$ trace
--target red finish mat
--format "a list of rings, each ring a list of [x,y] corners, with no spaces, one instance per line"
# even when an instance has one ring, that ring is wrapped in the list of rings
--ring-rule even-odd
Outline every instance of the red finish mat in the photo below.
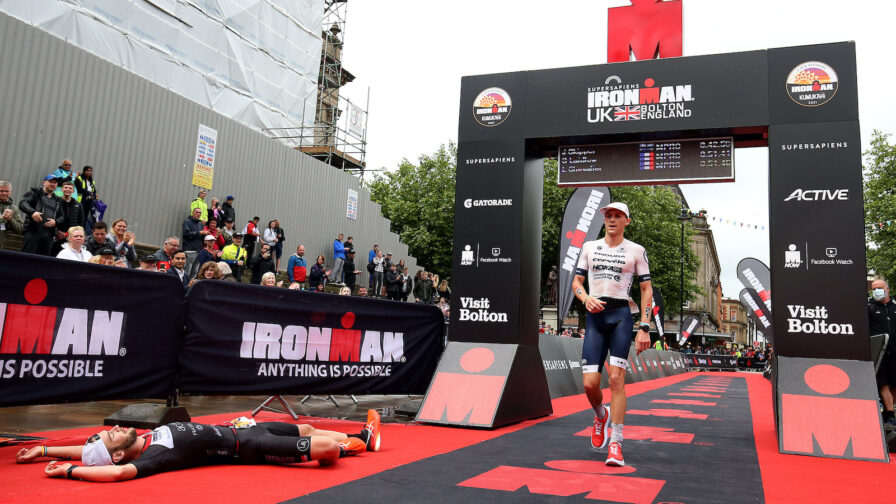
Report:
[[[315,463],[287,466],[212,466],[179,471],[126,482],[103,484],[45,478],[42,464],[16,465],[13,457],[19,447],[0,447],[0,502],[24,502],[35,499],[52,502],[103,502],[107,499],[124,499],[130,502],[234,502],[273,503],[294,499],[314,501],[370,502],[369,482],[382,482],[406,472],[418,479],[413,486],[397,494],[405,502],[415,501],[420,488],[445,487],[448,494],[437,500],[456,501],[483,481],[470,478],[454,481],[453,474],[436,471],[423,471],[416,469],[478,449],[495,452],[499,460],[503,449],[509,466],[517,452],[551,453],[553,458],[582,459],[581,449],[565,454],[555,441],[554,436],[574,437],[575,446],[588,441],[579,431],[587,428],[588,405],[583,395],[553,400],[554,415],[491,431],[422,425],[384,424],[382,451],[343,459],[331,467],[320,467]],[[696,460],[676,460],[677,447],[711,436],[737,436],[742,448],[755,437],[755,460],[762,475],[744,483],[763,489],[765,502],[888,502],[896,490],[896,469],[893,464],[845,461],[778,454],[771,408],[771,388],[769,382],[756,374],[687,373],[677,376],[627,385],[630,410],[639,411],[626,417],[626,438],[627,460],[645,449],[658,455],[669,454],[667,480],[689,478],[699,482],[703,472],[722,470]],[[703,387],[719,378],[746,384],[741,389],[749,391],[748,412],[740,420],[704,421],[681,417],[680,411],[716,418],[711,412],[731,401],[747,401],[745,395],[711,384],[719,398],[684,395],[696,380]],[[476,488],[475,500],[511,500],[530,495],[531,486],[511,491]],[[298,420],[325,429],[351,432],[360,430],[362,423],[306,417]],[[730,465],[723,470],[737,475],[738,465],[750,462],[731,458],[710,446],[699,445],[715,462]],[[583,492],[565,497],[531,493],[540,500],[604,502]],[[97,427],[33,434],[46,437],[87,436],[101,429]],[[544,446],[512,447],[513,441],[530,433],[547,432],[548,436],[528,436],[543,440]],[[714,502],[708,495],[725,489],[711,488],[712,492],[683,495],[679,502]],[[194,418],[197,422],[218,423],[248,413],[236,412],[229,414]],[[286,415],[263,413],[257,419],[289,421]],[[682,404],[672,399],[693,399],[718,405]],[[584,470],[580,467],[563,466],[553,467],[538,464],[539,469]],[[633,459],[629,463],[645,473],[644,460]],[[698,428],[681,429],[675,422]],[[715,493],[730,500],[736,495]],[[652,475],[665,469],[653,468]],[[664,418],[672,423],[659,425]],[[751,472],[745,464],[743,474]]]

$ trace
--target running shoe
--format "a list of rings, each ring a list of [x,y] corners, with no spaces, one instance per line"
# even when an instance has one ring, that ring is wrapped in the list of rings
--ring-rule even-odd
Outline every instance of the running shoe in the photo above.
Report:
[[[603,420],[599,420],[595,414],[593,430],[591,436],[591,441],[592,447],[596,450],[604,448],[609,440],[608,429],[610,414],[609,406],[603,405],[601,407],[604,409],[605,415]]]
[[[608,466],[615,466],[620,467],[625,466],[624,458],[622,452],[620,443],[616,442],[611,442],[609,445],[608,456],[605,463]]]
[[[367,451],[367,445],[360,439],[353,437],[349,437],[344,440],[337,443],[340,450],[339,458],[351,456],[354,456]]]
[[[379,413],[373,409],[368,410],[367,422],[365,428],[369,434],[367,441],[367,451],[379,452],[381,439],[380,428],[381,419]]]

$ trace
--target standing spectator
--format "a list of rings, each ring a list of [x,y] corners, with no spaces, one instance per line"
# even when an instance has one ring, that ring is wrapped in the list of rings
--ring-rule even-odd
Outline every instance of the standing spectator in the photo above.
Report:
[[[405,267],[402,272],[402,274],[401,301],[407,302],[409,296],[412,290],[412,280],[409,274],[409,269]]]
[[[261,278],[259,284],[263,286],[272,287],[282,287],[283,281],[276,281],[276,277],[275,273],[271,272],[266,272]]]
[[[380,250],[376,250],[375,255],[372,261],[374,265],[373,279],[374,277],[373,295],[378,298],[382,297],[384,276],[384,259]]]
[[[70,181],[64,181],[62,184],[62,193],[61,204],[64,217],[61,223],[57,225],[53,248],[52,246],[50,255],[57,256],[63,245],[66,242],[69,227],[84,226],[84,214],[80,204],[72,196],[74,189],[74,184]]]
[[[869,324],[870,334],[889,334],[889,340],[876,375],[880,396],[884,406],[883,421],[885,429],[889,431],[896,429],[896,417],[894,417],[894,388],[896,388],[896,303],[890,295],[889,287],[886,281],[882,279],[872,281],[872,299],[868,302]]]
[[[208,206],[204,199],[207,195],[207,191],[205,189],[201,189],[198,194],[197,198],[191,202],[190,208],[191,212],[197,208],[201,210],[201,212],[199,216],[199,220],[205,224],[208,220]]]
[[[204,265],[209,262],[217,262],[220,256],[221,252],[215,248],[216,239],[211,235],[206,235],[204,239],[204,248],[198,253],[196,261],[199,265]]]
[[[438,286],[436,296],[439,297],[445,297],[446,301],[450,301],[451,293],[447,280],[441,280]]]
[[[400,285],[400,275],[397,271],[397,268],[395,264],[390,264],[388,271],[385,272],[385,280],[387,299],[395,301],[399,301]]]
[[[160,272],[157,266],[158,260],[155,255],[149,254],[151,255],[146,255],[140,258],[139,265],[138,269],[143,271]]]
[[[248,221],[241,234],[243,235],[248,257],[251,260],[254,256],[255,246],[259,237],[259,234],[257,226],[261,218],[256,215],[253,219]]]
[[[222,281],[237,282],[236,278],[233,277],[233,273],[231,268],[228,263],[222,261],[218,263],[218,268],[222,276],[220,278]]]
[[[185,290],[188,287],[191,279],[185,268],[187,262],[185,251],[181,250],[176,250],[172,257],[170,270],[168,270],[168,274],[174,275],[182,284]]]
[[[88,165],[83,167],[80,175],[75,178],[74,182],[78,200],[84,210],[85,216],[85,232],[88,234],[92,233],[92,227],[96,220],[93,211],[93,204],[98,198],[95,183],[93,177],[93,167]]]
[[[23,252],[41,255],[49,255],[56,233],[57,224],[62,223],[64,216],[61,201],[54,193],[57,185],[57,179],[51,174],[44,178],[42,187],[34,187],[29,190],[19,204],[19,208],[28,218],[23,230]]]
[[[309,276],[309,289],[313,291],[321,291],[326,281],[326,277],[330,274],[330,270],[326,270],[324,264],[325,260],[323,255],[318,255],[315,265],[312,265]]]
[[[343,265],[344,271],[344,284],[353,292],[356,282],[357,275],[361,273],[361,271],[357,270],[354,262],[355,252],[353,249],[347,249],[346,252],[347,257],[346,258]]]
[[[348,236],[344,244],[345,253],[348,254],[349,250],[350,251],[354,252],[355,250],[353,242],[353,238],[352,236]]]
[[[272,256],[275,261],[275,271],[278,270],[277,266],[276,257],[276,246],[279,241],[277,235],[275,228],[276,220],[271,220],[266,227],[262,233],[262,242],[270,246],[272,252]],[[281,253],[282,255],[282,248]]]
[[[234,196],[228,195],[224,203],[222,204],[221,209],[225,223],[229,219],[236,221],[235,209],[233,208]]]
[[[232,243],[224,247],[220,257],[221,261],[228,264],[236,281],[241,283],[242,279],[242,275],[247,259],[247,253],[241,246],[242,238],[242,234],[238,233],[234,233],[232,239]]]
[[[187,259],[186,269],[188,276],[192,278],[198,270],[199,265],[196,260],[196,258],[203,247],[203,237],[207,234],[200,219],[202,210],[197,207],[192,210],[191,216],[186,219],[182,226],[182,243]]]
[[[225,221],[224,227],[220,229],[221,233],[224,239],[224,245],[222,249],[229,245],[233,242],[233,236],[236,232],[233,219],[227,218]]]
[[[180,240],[175,236],[168,236],[165,240],[161,249],[160,249],[153,254],[157,259],[157,266],[160,271],[168,271],[171,267],[173,256],[180,248]],[[96,226],[99,226],[99,221]]]
[[[345,259],[345,249],[342,242],[344,235],[340,233],[333,243],[334,261],[332,272],[329,279],[331,283],[342,283],[343,264]]]
[[[191,279],[188,285],[191,286],[200,280],[213,280],[220,279],[221,275],[219,270],[215,261],[207,261],[201,265],[195,278]]]
[[[293,285],[299,285],[295,288],[301,289],[302,284],[306,281],[307,275],[306,262],[304,258],[305,248],[302,244],[297,247],[296,253],[289,257],[287,268],[287,273],[290,283],[290,288],[294,288]]]
[[[68,236],[68,241],[58,254],[57,258],[82,262],[88,262],[93,255],[83,246],[85,239],[85,235],[84,228],[80,226],[73,226],[69,229]]]
[[[433,284],[429,277],[428,272],[422,271],[420,274],[420,280],[415,283],[414,289],[414,293],[417,302],[431,304],[433,293]]]
[[[276,273],[271,247],[267,244],[262,244],[259,255],[250,260],[250,264],[252,269],[251,284],[259,284],[261,280],[262,275],[267,272]]]
[[[392,266],[393,262],[392,253],[387,253],[385,254],[384,265],[384,271],[388,271],[391,266]]]
[[[112,228],[113,232],[111,238],[113,244],[116,252],[116,259],[124,257],[130,264],[136,262],[137,258],[136,251],[134,246],[135,238],[134,234],[128,231],[128,225],[126,219],[119,219],[113,222]]]
[[[208,209],[208,220],[206,224],[208,224],[208,222],[215,221],[219,228],[223,228],[224,224],[223,217],[223,213],[220,206],[219,201],[216,197],[213,197],[210,205]]]
[[[434,273],[429,275],[430,285],[431,290],[432,288],[432,297],[427,301],[431,304],[436,303],[438,298],[437,291],[437,287],[440,283],[439,276]]]
[[[277,271],[281,271],[279,269],[280,260],[282,256],[283,252],[283,248],[285,241],[285,233],[280,224],[279,220],[275,218],[274,223],[274,231],[276,235],[277,241],[275,244],[274,249],[276,260],[276,267]]]
[[[373,260],[377,253],[379,249],[376,243],[369,252],[368,257],[368,264],[367,268],[369,275],[368,284],[368,288],[375,293],[373,290],[375,278],[375,266]]]
[[[75,178],[74,172],[72,166],[72,161],[69,159],[64,159],[62,163],[54,173],[54,175],[58,182],[55,192],[56,196],[60,198],[63,196],[61,184],[66,181],[73,182]],[[73,196],[77,201],[79,198],[79,194],[74,191]]]
[[[107,225],[105,222],[99,221],[94,224],[92,235],[87,240],[85,245],[87,249],[91,254],[96,255],[96,251],[100,248],[106,246],[113,246],[107,238],[108,232]]]
[[[4,248],[7,237],[7,232],[10,231],[14,233],[22,233],[24,221],[17,208],[11,196],[12,191],[12,187],[10,182],[6,180],[0,180],[0,249]]]
[[[224,236],[220,229],[218,228],[217,221],[211,218],[204,229],[207,233],[206,238],[211,235],[214,239],[214,249],[217,251],[223,250],[226,243]]]

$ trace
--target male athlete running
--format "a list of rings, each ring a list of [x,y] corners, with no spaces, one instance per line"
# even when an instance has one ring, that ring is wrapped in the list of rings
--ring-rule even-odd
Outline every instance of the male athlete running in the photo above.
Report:
[[[20,450],[16,456],[17,463],[33,462],[42,456],[65,460],[80,459],[84,465],[80,466],[57,460],[49,463],[45,469],[46,476],[101,482],[123,481],[169,471],[205,465],[228,464],[289,464],[317,460],[322,465],[332,464],[339,457],[356,455],[365,451],[378,451],[380,446],[380,415],[374,410],[369,410],[366,425],[360,433],[351,435],[337,432],[316,429],[309,425],[278,422],[264,422],[243,427],[231,424],[209,425],[190,422],[176,422],[161,426],[141,436],[132,428],[127,429],[116,426],[90,437],[85,445],[51,447],[39,446]]]
[[[586,330],[583,349],[583,382],[586,396],[595,412],[594,425],[591,438],[592,448],[601,449],[609,443],[606,465],[625,466],[622,453],[623,427],[626,406],[625,377],[633,323],[632,313],[629,307],[629,294],[633,279],[638,278],[641,294],[640,328],[635,339],[638,354],[649,347],[650,339],[648,332],[652,299],[652,291],[646,251],[643,247],[624,238],[624,229],[631,221],[628,207],[625,203],[613,202],[600,210],[604,215],[605,236],[601,239],[584,243],[578,262],[572,287],[575,295],[587,307]],[[612,394],[609,408],[603,404],[600,380],[605,358],[609,350],[609,384]],[[583,286],[586,276],[589,284],[588,294]],[[608,419],[611,423],[611,435],[607,435]]]

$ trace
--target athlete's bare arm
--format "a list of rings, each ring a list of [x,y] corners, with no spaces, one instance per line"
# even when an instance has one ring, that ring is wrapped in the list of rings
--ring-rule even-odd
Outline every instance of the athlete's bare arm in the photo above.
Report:
[[[585,277],[582,275],[576,275],[573,280],[572,287],[575,297],[583,303],[587,311],[591,313],[596,313],[602,311],[605,303],[596,297],[589,296],[585,290],[584,286]]]
[[[640,283],[641,299],[641,308],[640,323],[649,325],[652,306],[652,284],[649,280]],[[637,353],[639,354],[650,347],[650,337],[648,331],[640,328],[635,339]]]
[[[137,468],[132,464],[125,464],[120,466],[116,465],[87,467],[81,466],[76,466],[71,472],[71,478],[94,482],[113,482],[129,480],[135,478],[137,474]],[[64,462],[54,461],[49,463],[45,469],[45,472],[48,477],[61,478],[65,478],[69,475],[68,471],[72,464]]]
[[[29,463],[37,461],[38,458],[43,457],[54,458],[64,460],[80,460],[82,455],[83,445],[76,446],[54,446],[52,447],[38,446],[30,448],[23,448],[16,453],[16,463]]]

